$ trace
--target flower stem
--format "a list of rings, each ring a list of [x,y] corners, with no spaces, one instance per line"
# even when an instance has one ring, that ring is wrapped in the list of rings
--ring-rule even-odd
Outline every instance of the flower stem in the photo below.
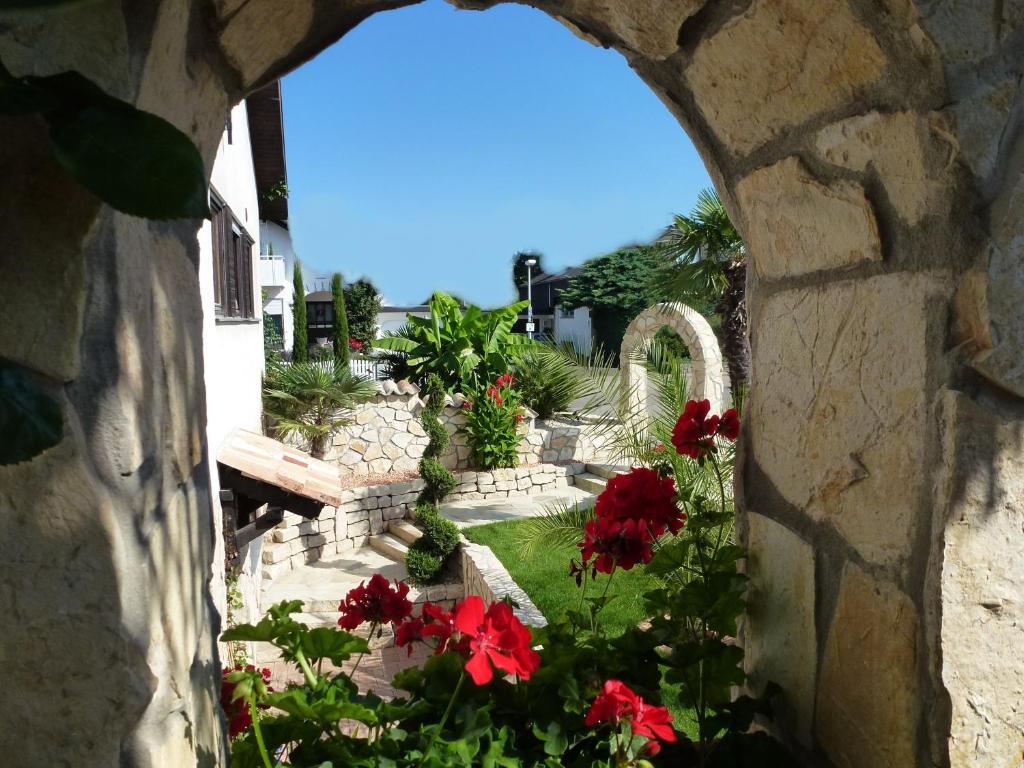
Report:
[[[369,651],[360,653],[360,654],[352,669],[349,673],[349,677],[352,678],[363,658]],[[368,647],[377,628],[377,622],[371,622],[368,638]]]
[[[312,688],[316,687],[318,679],[311,668],[301,649],[295,649],[295,658],[301,669],[307,684]]]
[[[424,764],[449,717],[466,678],[465,671],[463,670],[446,708],[439,723],[428,744],[418,765],[421,766]]]
[[[259,723],[258,711],[254,701],[251,699],[248,703],[255,737],[260,755],[263,761],[265,768],[275,768],[271,760],[264,741]]]

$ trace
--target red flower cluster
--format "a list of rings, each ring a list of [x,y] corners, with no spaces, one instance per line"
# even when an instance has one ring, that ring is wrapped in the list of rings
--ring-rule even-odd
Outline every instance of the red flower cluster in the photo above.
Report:
[[[710,409],[710,400],[704,400],[699,402],[690,400],[686,405],[673,430],[672,442],[679,454],[695,459],[699,459],[715,450],[713,439],[716,434],[730,440],[736,440],[739,434],[740,423],[736,409],[729,409],[720,417],[716,415],[708,416]]]
[[[676,735],[671,726],[672,716],[665,707],[650,705],[620,681],[611,679],[605,682],[602,692],[598,694],[585,718],[585,725],[592,726],[602,722],[617,725],[623,721],[629,722],[633,734],[643,736],[651,741],[647,746],[647,754],[654,755],[661,749],[657,741],[676,742]]]
[[[229,681],[227,676],[237,671],[245,671],[254,672],[256,668],[251,665],[243,666],[239,664],[232,669],[227,667],[222,670],[222,677],[220,702],[229,724],[229,736],[233,739],[248,729],[252,723],[251,713],[248,704],[244,698],[234,699],[234,693],[238,683]],[[269,683],[271,672],[268,668],[263,668],[259,672],[265,683]],[[268,691],[274,691],[268,684]]]
[[[353,337],[350,337],[348,343],[351,351],[358,352],[364,350],[365,344],[359,340]]]
[[[595,517],[585,525],[584,539],[580,544],[583,569],[589,565],[591,558],[595,558],[592,567],[595,576],[597,572],[611,574],[617,566],[628,571],[639,563],[649,563],[653,556],[653,542],[668,531],[675,535],[683,526],[685,517],[675,502],[676,490],[672,477],[663,477],[653,470],[641,467],[611,479],[597,500],[595,508]]]
[[[450,613],[431,603],[425,603],[420,617],[411,618],[397,627],[395,641],[398,646],[409,646],[409,654],[413,642],[436,638],[435,654],[450,650],[460,653],[467,661],[465,668],[476,685],[485,685],[493,679],[493,666],[508,674],[514,674],[525,680],[539,667],[540,657],[531,647],[531,633],[514,615],[511,608],[505,602],[495,602],[485,611],[482,599],[477,596],[469,596]]]
[[[468,399],[463,399],[461,404],[461,408],[465,410],[470,410],[472,407],[472,402]]]
[[[412,611],[412,604],[407,597],[409,590],[408,584],[397,581],[393,589],[391,584],[385,577],[378,573],[371,578],[368,585],[363,583],[349,592],[339,606],[339,611],[342,615],[337,622],[341,627],[350,631],[367,622],[378,625],[386,623],[397,624],[409,617]]]
[[[513,373],[506,373],[497,378],[495,383],[498,389],[513,388],[515,379]]]
[[[486,391],[487,396],[491,398],[499,408],[503,406],[503,398],[498,387],[491,385]]]

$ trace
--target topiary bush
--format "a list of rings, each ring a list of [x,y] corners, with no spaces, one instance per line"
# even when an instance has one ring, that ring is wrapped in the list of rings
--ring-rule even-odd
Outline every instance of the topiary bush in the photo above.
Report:
[[[428,583],[434,580],[441,571],[444,564],[443,559],[433,551],[425,536],[411,543],[406,555],[405,563],[408,574],[416,583]]]
[[[405,560],[409,575],[417,582],[428,583],[437,579],[444,567],[446,560],[458,546],[460,535],[457,527],[441,515],[437,505],[456,487],[457,481],[453,474],[442,465],[438,458],[449,444],[450,438],[439,418],[445,403],[445,392],[440,378],[434,373],[427,377],[423,392],[425,403],[420,418],[429,442],[419,463],[419,471],[425,485],[417,500],[416,521],[425,534],[411,546]]]

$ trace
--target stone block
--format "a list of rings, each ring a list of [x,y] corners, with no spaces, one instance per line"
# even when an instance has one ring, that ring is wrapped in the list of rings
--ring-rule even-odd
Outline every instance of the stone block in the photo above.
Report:
[[[290,541],[300,536],[298,527],[288,527],[284,528],[275,528],[272,532],[272,541],[281,543]]]
[[[817,116],[846,105],[878,83],[890,65],[871,31],[856,18],[847,0],[755,0],[744,13],[732,19],[698,44],[684,75],[706,120],[719,139],[736,154],[745,154]]]
[[[402,455],[393,462],[393,470],[395,471],[406,472],[415,470],[418,465],[418,461],[414,458]]]
[[[381,511],[384,522],[403,518],[405,514],[404,506],[398,505],[400,506],[390,506],[382,509]]]
[[[318,524],[316,520],[305,520],[298,525],[298,532],[302,535],[314,534],[318,532]]]
[[[820,520],[828,520],[867,561],[892,566],[908,558],[923,497],[926,441],[920,438],[927,428],[928,350],[942,347],[946,324],[943,299],[949,288],[925,275],[891,274],[858,281],[836,282],[817,288],[778,292],[763,301],[751,319],[753,366],[760,374],[748,407],[752,456],[786,500]]]
[[[384,527],[383,522],[383,515],[382,510],[378,509],[370,512],[369,519],[370,533],[378,533],[382,531]]]
[[[382,447],[383,452],[386,457],[393,460],[406,456],[404,449],[393,443],[389,442]]]
[[[533,480],[529,477],[522,477],[517,480],[516,487],[517,490],[524,491],[529,489],[533,487]]]
[[[407,432],[403,432],[399,431],[394,434],[391,439],[391,443],[400,448],[404,449],[409,446],[413,439],[412,435]]]
[[[303,547],[305,550],[316,549],[321,547],[328,543],[327,535],[318,533],[316,534],[302,537]],[[333,541],[333,535],[331,540]]]
[[[261,564],[261,578],[268,580],[272,580],[289,571],[292,569],[292,564],[289,559],[284,561],[272,564]]]
[[[918,614],[910,598],[890,583],[877,581],[851,562],[844,567],[836,608],[823,653],[817,699],[816,734],[833,763],[851,768],[903,768],[916,765],[918,704],[917,665],[917,642]]]
[[[861,263],[881,261],[882,255],[881,242],[873,208],[860,185],[849,181],[837,181],[824,184],[815,179],[796,157],[789,157],[773,165],[756,170],[738,183],[736,193],[750,221],[747,243],[759,275],[769,279],[797,276],[816,271],[854,266]]]
[[[471,491],[463,494],[463,500],[482,500],[485,495],[477,491]]]
[[[814,710],[817,658],[817,643],[815,631],[815,555],[812,547],[789,529],[752,511],[747,517],[747,572],[750,579],[744,630],[745,668],[749,677],[749,686],[755,694],[760,694],[768,682],[777,682],[783,689],[783,707],[776,714],[777,720],[805,746],[810,747]]]
[[[416,459],[421,458],[424,454],[426,446],[420,443],[412,443],[406,449],[406,453],[409,458]]]
[[[349,513],[346,515],[346,519],[349,526],[355,523],[367,520],[369,516],[369,510],[362,509],[358,511]]]
[[[324,506],[318,518],[320,520],[333,520],[336,516],[337,509],[332,506]]]
[[[368,519],[353,523],[350,521],[347,531],[347,538],[354,539],[367,536],[370,531],[370,523]]]
[[[1024,602],[1021,597],[1024,580],[1024,500],[1024,442],[1024,419],[1016,409],[1001,413],[991,402],[983,406],[958,392],[942,392],[943,473],[941,482],[944,528],[936,533],[943,555],[941,574],[941,644],[942,678],[952,707],[949,743],[950,765],[977,768],[1004,768],[1020,758],[1024,736],[1024,667],[1021,660]]]

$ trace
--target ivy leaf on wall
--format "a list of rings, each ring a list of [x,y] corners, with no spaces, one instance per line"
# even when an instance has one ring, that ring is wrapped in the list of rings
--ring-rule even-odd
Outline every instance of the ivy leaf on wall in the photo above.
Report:
[[[40,113],[50,126],[50,137],[55,157],[80,183],[109,205],[125,213],[150,219],[196,218],[209,216],[206,173],[202,158],[189,137],[163,118],[141,110],[104,92],[100,87],[77,72],[67,72],[51,76],[0,79],[0,114],[21,114]]]
[[[24,368],[6,359],[0,359],[0,433],[5,437],[0,443],[0,465],[16,464],[31,459],[43,451],[59,443],[63,435],[63,423],[60,405],[51,397],[42,391],[33,375]]]

